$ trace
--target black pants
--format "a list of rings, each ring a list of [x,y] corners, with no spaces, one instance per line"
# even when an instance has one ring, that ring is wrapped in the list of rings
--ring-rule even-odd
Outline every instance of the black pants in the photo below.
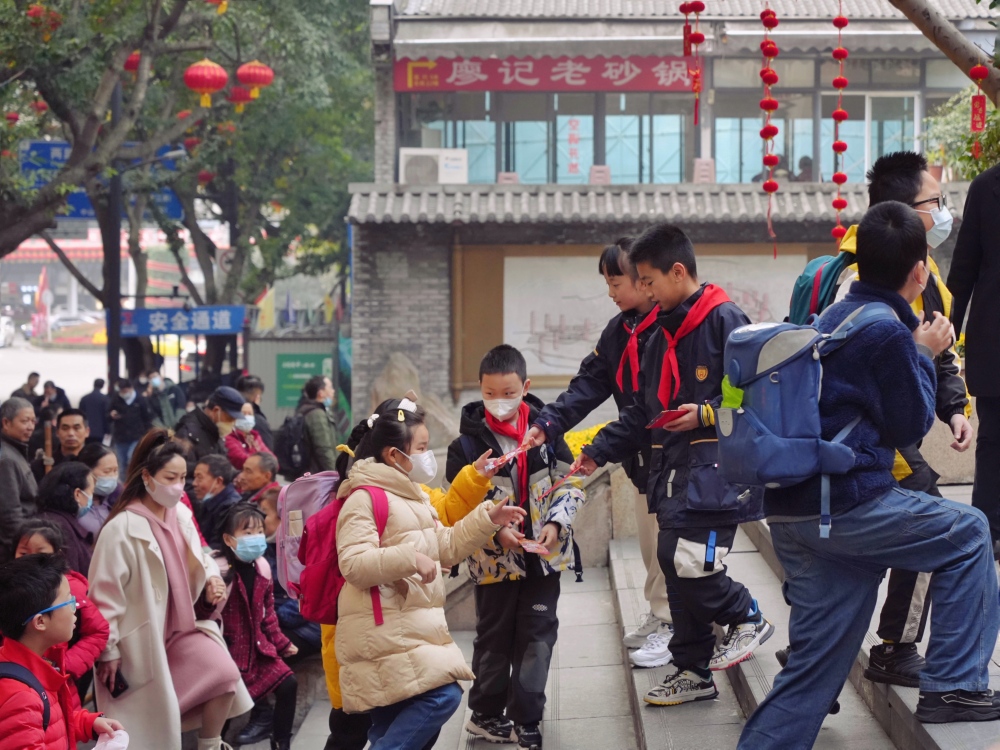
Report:
[[[707,668],[713,654],[716,641],[713,622],[725,626],[746,621],[753,604],[750,592],[740,583],[730,579],[721,560],[732,547],[737,527],[731,526],[717,529],[701,528],[681,529],[661,527],[658,540],[658,560],[666,580],[674,631],[669,645],[674,662],[680,668]]]
[[[533,575],[518,580],[479,585],[475,589],[477,627],[472,666],[477,678],[469,693],[468,705],[473,711],[490,716],[499,716],[506,710],[508,719],[518,724],[528,724],[541,722],[546,699],[544,692],[558,628],[557,607],[560,590],[560,573]]]
[[[976,403],[976,412],[979,418],[979,424],[977,438],[975,476],[972,497],[972,505],[980,510],[987,516],[994,545],[1000,538],[1000,397],[978,397]]]
[[[887,597],[882,609],[877,634],[883,641],[897,643],[916,643],[922,640],[925,630],[928,612],[926,600],[931,577],[931,573],[892,569],[889,576]],[[942,497],[936,483],[938,476],[923,459],[918,448],[904,450],[903,454],[913,473],[899,483],[903,489],[928,493],[937,497]]]
[[[297,687],[297,681],[294,674],[289,676],[279,684],[273,693],[275,697],[274,716],[272,726],[273,737],[277,740],[286,740],[291,738],[296,707]]]

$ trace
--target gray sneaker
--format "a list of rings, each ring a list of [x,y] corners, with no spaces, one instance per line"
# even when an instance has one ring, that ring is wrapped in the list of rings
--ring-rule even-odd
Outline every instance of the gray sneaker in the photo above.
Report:
[[[755,649],[773,635],[774,627],[763,616],[760,612],[756,600],[754,600],[754,610],[757,616],[749,622],[730,625],[727,633],[721,644],[717,646],[709,665],[710,669],[714,671],[726,670],[750,657]]]
[[[656,633],[661,624],[659,620],[649,611],[643,618],[636,628],[626,634],[623,639],[624,645],[628,648],[640,648],[644,646],[648,636]]]

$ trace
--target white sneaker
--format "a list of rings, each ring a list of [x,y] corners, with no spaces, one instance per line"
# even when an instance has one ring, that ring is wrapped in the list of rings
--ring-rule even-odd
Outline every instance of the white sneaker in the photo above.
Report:
[[[644,617],[637,627],[625,635],[623,640],[624,644],[627,648],[641,648],[645,644],[647,637],[655,633],[662,623],[649,611]]]
[[[644,645],[639,649],[629,654],[629,659],[633,666],[640,668],[651,668],[663,666],[670,662],[672,657],[669,648],[669,643],[672,636],[672,627],[668,624],[661,624],[657,631],[648,636]]]

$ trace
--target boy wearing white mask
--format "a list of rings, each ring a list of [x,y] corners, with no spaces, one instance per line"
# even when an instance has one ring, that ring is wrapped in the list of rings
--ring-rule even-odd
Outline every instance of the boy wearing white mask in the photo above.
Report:
[[[556,612],[560,589],[560,573],[573,564],[572,523],[585,497],[579,487],[567,482],[546,496],[546,491],[567,474],[573,457],[563,438],[518,454],[496,473],[491,499],[509,498],[511,503],[528,511],[523,524],[500,529],[488,545],[469,558],[469,571],[476,585],[477,634],[474,645],[473,666],[477,679],[469,693],[469,707],[474,711],[466,730],[491,742],[517,742],[520,748],[542,750],[540,726],[546,698],[544,690],[558,626]],[[544,404],[530,394],[524,356],[514,347],[500,345],[486,354],[479,367],[482,398],[463,407],[460,435],[449,447],[446,477],[451,482],[461,470],[488,449],[498,456],[518,450]],[[528,552],[522,545],[534,541],[548,552]]]

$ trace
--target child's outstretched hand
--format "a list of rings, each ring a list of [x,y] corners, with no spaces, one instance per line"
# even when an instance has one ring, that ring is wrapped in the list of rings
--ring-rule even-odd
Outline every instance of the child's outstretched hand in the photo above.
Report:
[[[512,507],[507,504],[509,497],[505,497],[503,501],[494,505],[488,512],[491,520],[495,526],[507,526],[513,523],[520,523],[526,514],[523,509],[516,507]]]
[[[478,474],[488,479],[492,479],[496,474],[500,467],[501,466],[494,466],[491,468],[488,467],[488,462],[489,458],[492,454],[492,449],[489,449],[474,462],[473,466]]]
[[[93,725],[93,732],[98,735],[103,734],[108,735],[112,735],[117,731],[126,729],[120,722],[114,720],[101,717],[96,719]]]
[[[585,477],[593,474],[599,468],[594,459],[585,453],[581,453],[574,462],[571,467],[571,471]]]
[[[551,551],[557,547],[559,532],[560,528],[558,524],[550,522],[544,525],[537,540],[539,544]]]
[[[502,547],[507,550],[520,549],[520,540],[524,538],[524,534],[514,528],[508,527],[503,527],[497,533],[497,540]]]

